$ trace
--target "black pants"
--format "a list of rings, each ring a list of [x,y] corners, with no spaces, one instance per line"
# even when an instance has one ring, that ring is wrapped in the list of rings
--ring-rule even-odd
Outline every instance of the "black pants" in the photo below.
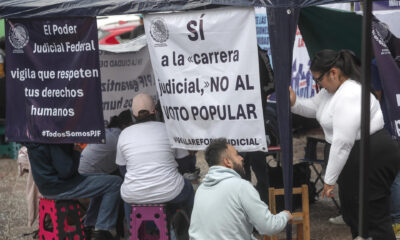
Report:
[[[368,208],[368,212],[362,221],[367,224],[368,236],[373,238],[373,240],[396,240],[391,224],[392,224],[390,213],[390,188],[400,167],[400,150],[397,144],[392,140],[390,135],[386,130],[382,130],[370,136],[370,158],[367,189],[368,198],[365,203]],[[344,221],[350,226],[353,238],[358,237],[358,208],[359,198],[358,194],[359,188],[359,171],[360,141],[356,141],[352,149],[346,164],[341,173],[338,180],[339,188],[339,196],[341,204],[341,209]]]
[[[270,184],[269,183],[269,167],[266,161],[266,159],[267,153],[259,151],[257,152],[249,152],[245,153],[244,160],[244,167],[246,175],[246,179],[250,181],[251,180],[251,176],[250,165],[253,170],[257,180],[256,188],[260,195],[261,200],[268,204],[268,189]]]

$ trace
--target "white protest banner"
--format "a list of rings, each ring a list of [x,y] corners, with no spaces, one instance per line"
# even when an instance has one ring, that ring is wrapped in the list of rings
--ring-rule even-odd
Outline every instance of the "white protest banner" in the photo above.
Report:
[[[311,60],[310,60],[306,46],[300,31],[297,27],[295,42],[294,41],[293,53],[292,76],[292,80],[291,85],[296,95],[305,98],[310,98],[314,96],[317,92],[316,85],[313,79],[310,69]]]
[[[156,87],[147,47],[145,47],[136,52],[115,53],[104,51],[99,51],[100,58],[101,80],[102,99],[104,120],[106,125],[108,124],[111,117],[118,114],[124,110],[131,108],[133,97],[139,93],[146,93],[152,96],[155,100],[159,99],[157,97]]]
[[[146,15],[144,20],[149,50],[157,87],[170,140],[173,147],[194,150],[203,150],[214,138],[225,137],[238,151],[267,151],[260,92],[260,85],[254,8],[220,8],[216,9],[175,13]]]

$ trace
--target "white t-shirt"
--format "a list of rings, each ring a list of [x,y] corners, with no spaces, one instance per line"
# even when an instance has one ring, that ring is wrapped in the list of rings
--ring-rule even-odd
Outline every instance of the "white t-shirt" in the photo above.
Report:
[[[121,187],[121,196],[124,201],[128,203],[137,203],[141,204],[150,203],[164,203],[173,199],[182,191],[184,184],[184,180],[181,174],[178,172],[176,158],[182,158],[188,155],[188,151],[177,151],[171,148],[166,129],[165,123],[150,121],[133,125],[123,130],[118,140],[117,149],[116,163],[121,166],[126,165],[127,170],[124,181]]]
[[[331,185],[335,184],[347,160],[355,141],[361,138],[360,126],[361,124],[361,86],[358,82],[349,79],[344,82],[337,90],[334,94],[330,94],[323,88],[317,95],[310,99],[306,99],[298,98],[291,110],[292,112],[303,116],[317,119],[323,129],[326,141],[332,144],[329,155],[329,159],[325,175],[325,183]],[[378,100],[371,94],[370,99],[370,135],[383,128],[384,124],[383,117]]]

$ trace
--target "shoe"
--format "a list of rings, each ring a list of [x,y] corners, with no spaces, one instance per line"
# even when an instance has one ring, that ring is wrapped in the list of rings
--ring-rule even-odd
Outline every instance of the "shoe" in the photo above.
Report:
[[[197,169],[193,172],[185,173],[184,172],[183,177],[186,179],[190,181],[195,181],[199,179],[200,178],[199,173],[200,175],[200,170],[199,168],[195,168]]]
[[[336,217],[329,218],[329,221],[330,223],[340,225],[345,224],[344,220],[343,219],[342,215],[340,215]]]
[[[396,239],[400,239],[400,223],[394,223],[396,224],[392,224],[393,229],[396,236]]]
[[[114,237],[111,233],[110,231],[104,230],[94,230],[91,235],[91,240],[118,240],[120,239],[118,235],[118,234]]]
[[[83,231],[84,229],[85,239],[86,239],[90,240],[92,235],[93,230],[94,232],[94,227],[92,226],[84,226],[84,227]]]

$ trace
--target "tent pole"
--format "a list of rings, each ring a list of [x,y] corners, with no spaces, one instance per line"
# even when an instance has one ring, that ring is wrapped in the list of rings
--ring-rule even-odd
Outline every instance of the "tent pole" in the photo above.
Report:
[[[292,211],[292,198],[293,176],[293,148],[292,135],[290,105],[290,100],[288,88],[291,84],[292,68],[292,62],[293,48],[299,15],[300,8],[267,8],[268,25],[270,36],[271,49],[274,71],[274,78],[277,101],[277,115],[279,123],[279,131],[281,150],[281,159],[283,175],[284,189],[285,209]],[[292,228],[289,223],[286,228],[286,239],[292,239]]]
[[[366,186],[368,186],[368,182],[369,156],[370,143],[369,139],[370,119],[370,96],[371,76],[371,53],[372,49],[371,36],[372,26],[371,28],[372,12],[372,0],[364,0],[362,31],[362,47],[361,58],[362,70],[361,74],[362,86],[362,98],[361,121],[361,139],[360,154],[359,185],[359,223],[358,228],[359,236],[363,238],[367,238],[367,222],[364,222],[367,215],[368,194]]]

